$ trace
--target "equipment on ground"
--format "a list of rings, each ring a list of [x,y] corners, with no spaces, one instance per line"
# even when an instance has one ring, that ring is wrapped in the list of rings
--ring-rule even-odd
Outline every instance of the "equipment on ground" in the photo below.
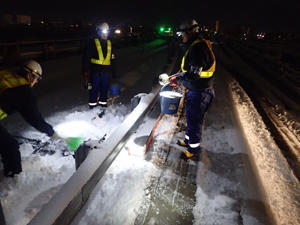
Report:
[[[74,137],[64,138],[60,137],[57,133],[54,133],[50,140],[44,142],[38,139],[32,139],[20,136],[13,136],[16,138],[22,143],[30,143],[32,147],[35,150],[31,153],[34,154],[38,154],[41,156],[48,155],[52,155],[56,153],[56,150],[61,150],[63,156],[67,156],[72,155],[72,152],[76,151],[80,145],[84,140],[84,138],[80,137]]]
[[[120,84],[111,84],[110,87],[109,91],[110,89],[110,96],[115,97],[115,96],[119,96],[120,94],[120,88],[121,88]]]

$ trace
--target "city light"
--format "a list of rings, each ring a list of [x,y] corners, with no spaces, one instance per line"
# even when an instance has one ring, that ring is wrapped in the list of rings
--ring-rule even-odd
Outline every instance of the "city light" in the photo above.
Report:
[[[255,36],[257,36],[257,39],[263,39],[265,37],[265,33],[259,33]]]
[[[116,29],[115,32],[115,34],[121,34],[121,30],[120,29]]]

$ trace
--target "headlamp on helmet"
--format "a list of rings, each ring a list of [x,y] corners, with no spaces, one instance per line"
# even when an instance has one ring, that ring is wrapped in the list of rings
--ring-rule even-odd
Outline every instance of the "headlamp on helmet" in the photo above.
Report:
[[[100,34],[108,34],[109,32],[109,25],[105,22],[103,23],[102,23],[98,26],[96,28],[97,31],[100,32],[102,33]]]
[[[101,32],[103,34],[108,34],[109,32],[109,30],[107,29],[102,29]]]
[[[199,26],[197,22],[193,19],[191,20],[187,20],[181,23],[179,29],[178,29],[176,34],[178,35],[176,36],[181,36],[183,32],[187,32],[186,33],[193,31],[197,33],[198,31],[199,33]]]

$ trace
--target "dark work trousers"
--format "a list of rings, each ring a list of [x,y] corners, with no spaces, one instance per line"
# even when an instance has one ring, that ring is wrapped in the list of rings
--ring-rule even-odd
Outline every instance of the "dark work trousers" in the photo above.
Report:
[[[201,148],[200,144],[202,140],[202,134],[204,118],[205,114],[207,111],[215,96],[213,88],[209,88],[202,90],[189,90],[187,94],[186,111],[186,116],[187,126],[186,135],[189,138],[188,143],[189,144],[188,151],[194,154],[200,153]]]
[[[90,91],[89,92],[89,105],[91,108],[97,105],[98,104],[97,100],[98,100],[99,93],[100,94],[99,103],[103,103],[107,103],[108,92],[109,88],[111,72],[107,71],[101,71],[103,72],[96,71],[92,73],[91,72],[90,80],[92,87]]]
[[[1,126],[0,127],[0,152],[5,172],[9,172],[10,171],[18,173],[22,171],[21,161],[21,157],[19,149],[19,144],[16,139],[15,139],[10,135],[6,129]]]

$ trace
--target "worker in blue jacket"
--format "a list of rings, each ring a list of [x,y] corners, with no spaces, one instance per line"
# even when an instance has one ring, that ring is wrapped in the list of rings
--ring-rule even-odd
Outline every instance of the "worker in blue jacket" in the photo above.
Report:
[[[97,26],[95,36],[88,40],[83,56],[83,76],[89,90],[89,108],[91,109],[97,106],[103,107],[107,107],[107,103],[108,93],[110,82],[111,77],[115,78],[114,63],[115,56],[113,51],[113,47],[111,42],[108,38],[109,32],[109,25],[105,22]]]
[[[39,63],[33,60],[29,60],[19,69],[15,71],[4,70],[0,72],[0,120],[2,120],[12,113],[19,112],[21,115],[28,123],[41,132],[45,133],[50,137],[57,139],[59,137],[54,131],[52,126],[45,121],[38,109],[36,100],[31,89],[42,77],[42,69]],[[11,136],[5,128],[0,125],[0,152],[4,169],[4,176],[11,177],[22,172],[21,157],[19,149],[19,144],[16,139]]]
[[[209,40],[204,39],[199,37],[199,26],[195,20],[187,20],[181,24],[178,34],[182,36],[182,41],[185,49],[185,53],[182,59],[180,77],[173,76],[171,79],[171,83],[176,82],[176,79],[183,82],[183,84],[188,90],[186,100],[186,116],[187,128],[184,140],[178,140],[177,144],[187,148],[181,158],[188,159],[198,155],[201,151],[201,146],[203,127],[204,117],[215,96],[213,85],[215,67],[216,63],[215,57]]]

